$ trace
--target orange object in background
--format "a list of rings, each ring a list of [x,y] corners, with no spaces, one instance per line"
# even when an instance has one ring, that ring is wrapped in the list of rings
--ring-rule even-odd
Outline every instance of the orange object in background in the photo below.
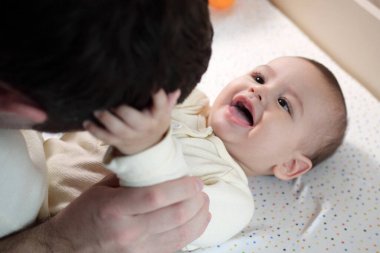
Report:
[[[209,0],[209,5],[215,8],[220,9],[225,9],[230,7],[234,4],[235,0]]]

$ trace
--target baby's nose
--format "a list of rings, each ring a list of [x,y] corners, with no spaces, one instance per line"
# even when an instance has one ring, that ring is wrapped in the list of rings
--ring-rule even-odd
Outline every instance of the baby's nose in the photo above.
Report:
[[[250,88],[250,92],[251,92],[255,95],[256,95],[259,100],[261,101],[262,99],[262,97],[258,91],[258,89],[253,87]]]

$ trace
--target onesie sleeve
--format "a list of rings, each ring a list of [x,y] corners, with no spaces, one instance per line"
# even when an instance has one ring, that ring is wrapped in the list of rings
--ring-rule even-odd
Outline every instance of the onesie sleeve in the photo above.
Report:
[[[160,183],[166,181],[179,178],[188,174],[187,166],[183,156],[180,143],[172,137],[170,129],[162,141],[146,150],[131,156],[125,156],[113,158],[110,163],[106,164],[106,167],[117,175],[120,181],[120,186],[128,186],[137,187],[148,186]]]
[[[190,244],[186,246],[183,250],[193,250],[200,248],[208,247],[222,243],[230,239],[244,229],[250,221],[253,215],[254,209],[254,202],[251,193],[244,188],[222,180],[220,180],[210,185],[206,185],[204,188],[204,192],[209,196],[210,202],[210,211],[212,218],[205,231],[201,236]]]

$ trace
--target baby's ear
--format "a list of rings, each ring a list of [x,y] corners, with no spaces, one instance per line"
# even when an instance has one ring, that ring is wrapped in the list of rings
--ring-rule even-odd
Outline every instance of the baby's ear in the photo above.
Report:
[[[290,180],[298,177],[303,174],[304,174],[309,171],[312,167],[312,163],[310,159],[302,154],[298,153],[293,157],[293,158],[288,161],[278,165],[274,166],[273,171],[274,176],[282,180]]]

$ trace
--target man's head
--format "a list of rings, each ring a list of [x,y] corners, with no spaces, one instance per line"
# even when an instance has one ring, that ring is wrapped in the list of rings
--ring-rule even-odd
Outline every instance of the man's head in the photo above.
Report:
[[[0,6],[0,29],[1,33],[0,48],[0,125],[10,127],[29,127],[34,123],[39,123],[34,128],[46,131],[63,131],[80,129],[83,121],[90,118],[94,110],[110,108],[125,103],[140,109],[149,106],[151,97],[160,87],[169,92],[180,88],[182,92],[179,101],[183,100],[198,82],[207,68],[211,52],[212,30],[206,0],[128,0],[105,0],[93,1],[83,0],[49,1],[39,0],[37,1],[1,1]]]
[[[331,155],[342,142],[347,124],[345,102],[340,88],[335,78],[327,68],[317,62],[303,58],[293,57],[282,57],[274,60],[265,65],[259,66],[249,73],[232,81],[219,95],[211,109],[209,123],[213,128],[217,136],[222,139],[231,155],[241,164],[247,175],[274,175],[278,178],[286,180],[294,178],[308,171],[314,165]]]

